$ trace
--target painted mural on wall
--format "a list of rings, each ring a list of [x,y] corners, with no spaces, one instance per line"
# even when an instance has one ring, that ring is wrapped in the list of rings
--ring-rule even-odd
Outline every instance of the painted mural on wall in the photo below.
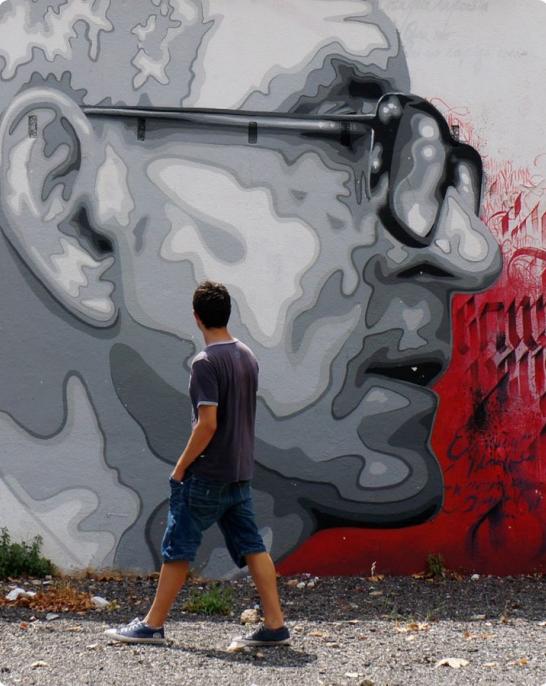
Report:
[[[451,565],[502,572],[546,568],[546,459],[542,453],[544,378],[544,183],[533,171],[480,155],[483,146],[470,112],[457,109],[430,93],[413,94],[410,66],[397,28],[379,1],[321,0],[288,3],[212,0],[7,1],[0,5],[0,311],[0,523],[17,537],[43,536],[45,552],[63,567],[156,568],[167,507],[167,477],[189,433],[188,369],[201,343],[191,312],[191,292],[204,277],[226,283],[234,298],[231,331],[254,349],[260,363],[256,456],[256,506],[264,537],[282,571],[362,572],[378,559],[385,571],[416,571],[430,552],[442,552]],[[235,572],[217,531],[210,530],[198,562],[206,575],[227,576]]]

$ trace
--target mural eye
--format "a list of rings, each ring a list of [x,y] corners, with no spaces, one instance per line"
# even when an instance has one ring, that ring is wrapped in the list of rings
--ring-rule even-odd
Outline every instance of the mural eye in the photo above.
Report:
[[[453,278],[453,274],[437,266],[426,263],[422,263],[401,271],[397,274],[397,278],[410,279],[431,277],[444,279]]]

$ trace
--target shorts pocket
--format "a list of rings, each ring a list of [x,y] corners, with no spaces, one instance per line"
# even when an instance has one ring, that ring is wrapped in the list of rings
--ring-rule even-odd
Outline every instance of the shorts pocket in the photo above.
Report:
[[[202,525],[208,527],[216,520],[220,509],[220,494],[222,484],[215,484],[192,476],[189,486],[188,493],[188,498],[189,508],[193,516],[197,517],[201,521]]]

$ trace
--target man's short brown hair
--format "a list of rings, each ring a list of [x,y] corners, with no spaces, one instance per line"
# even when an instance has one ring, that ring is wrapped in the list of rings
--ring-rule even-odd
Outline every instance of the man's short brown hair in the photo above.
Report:
[[[231,311],[231,299],[228,290],[223,284],[209,281],[206,281],[199,284],[193,295],[193,308],[206,328],[218,328],[225,327],[228,323]]]

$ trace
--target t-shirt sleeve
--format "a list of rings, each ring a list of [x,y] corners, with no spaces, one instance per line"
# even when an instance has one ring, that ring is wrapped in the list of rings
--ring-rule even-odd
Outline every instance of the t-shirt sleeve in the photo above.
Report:
[[[219,397],[218,379],[214,368],[210,361],[206,359],[194,360],[191,371],[190,384],[190,395],[196,408],[202,405],[218,405]]]

